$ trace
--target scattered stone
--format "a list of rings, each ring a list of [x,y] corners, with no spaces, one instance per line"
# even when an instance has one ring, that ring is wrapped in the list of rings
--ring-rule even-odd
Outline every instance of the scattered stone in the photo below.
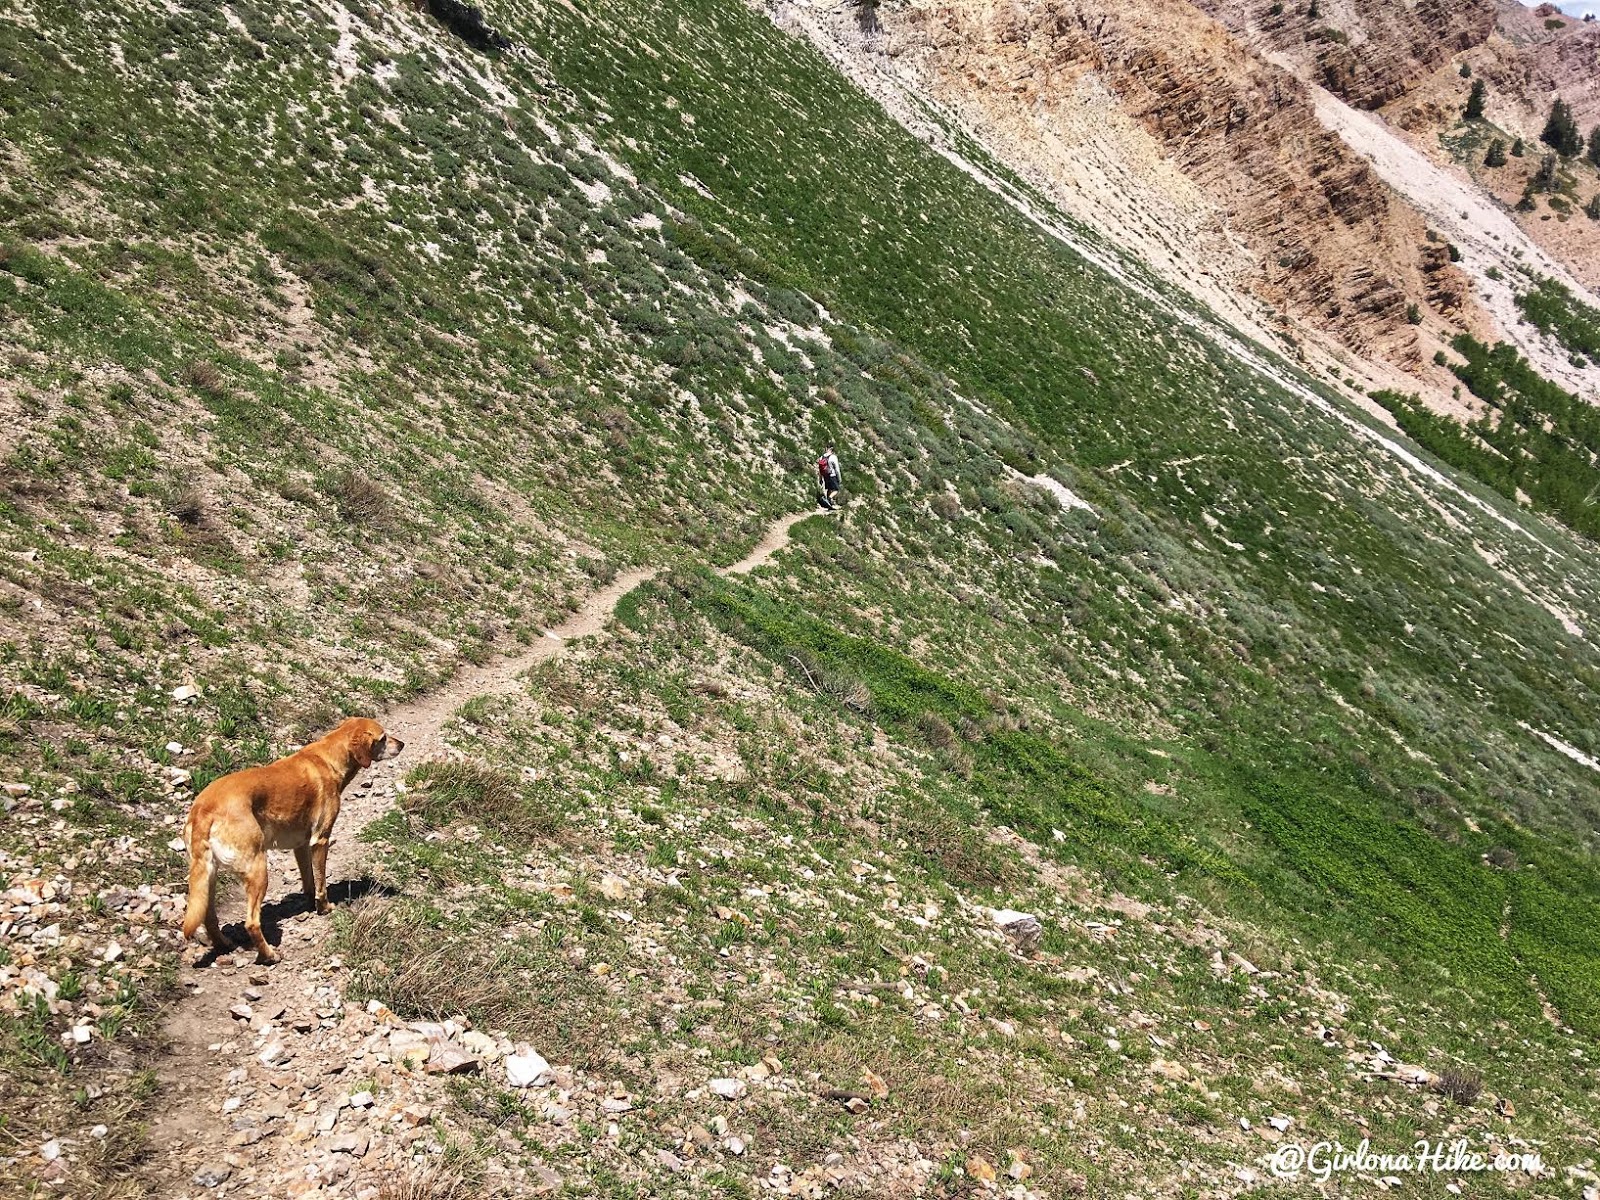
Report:
[[[1020,1182],[1025,1180],[1031,1176],[1033,1172],[1032,1167],[1019,1157],[1012,1159],[1006,1173],[1013,1181]]]
[[[727,1150],[732,1154],[736,1156],[741,1156],[745,1153],[746,1145],[745,1140],[737,1136],[733,1136],[728,1138],[725,1144]]]
[[[868,1111],[870,1106],[866,1100],[858,1096],[850,1096],[844,1102],[844,1106],[848,1111],[854,1115],[860,1115]]]
[[[520,1088],[545,1086],[554,1081],[554,1071],[543,1057],[530,1049],[518,1054],[509,1056],[504,1060],[508,1083],[513,1087]]]
[[[890,1089],[885,1080],[869,1069],[863,1069],[862,1080],[866,1083],[874,1098],[879,1100],[887,1098],[890,1093]]]
[[[980,1155],[974,1155],[966,1161],[965,1168],[969,1176],[982,1182],[994,1182],[997,1178],[997,1173],[994,1165]]]
[[[480,1060],[454,1043],[445,1042],[433,1044],[426,1068],[429,1073],[456,1075],[476,1073],[481,1067]]]
[[[716,1078],[709,1081],[708,1088],[715,1095],[728,1100],[736,1100],[744,1096],[747,1090],[747,1086],[743,1081],[730,1078]]]
[[[991,910],[991,918],[995,925],[1012,940],[1019,953],[1031,956],[1037,949],[1042,937],[1042,927],[1037,916],[1010,909]]]
[[[363,1109],[371,1107],[375,1101],[371,1091],[363,1090],[351,1095],[349,1099],[349,1107],[357,1109]]]
[[[431,1107],[424,1105],[408,1105],[401,1110],[402,1122],[411,1127],[417,1127],[429,1121],[432,1115]]]
[[[254,1019],[254,1013],[250,1004],[242,1002],[236,1002],[228,1010],[230,1016],[235,1020],[248,1024]]]
[[[1180,1064],[1169,1060],[1158,1058],[1150,1063],[1149,1069],[1150,1073],[1158,1074],[1168,1079],[1176,1081],[1188,1078],[1189,1074],[1188,1070]]]
[[[364,1133],[342,1135],[329,1141],[328,1148],[332,1153],[342,1153],[349,1154],[357,1158],[364,1157],[368,1150],[370,1142],[369,1136]]]
[[[192,1182],[199,1186],[206,1188],[216,1188],[230,1178],[234,1169],[226,1163],[208,1163],[195,1172],[192,1178]]]
[[[6,782],[0,785],[0,790],[8,796],[20,798],[31,794],[32,790],[30,785],[20,782]]]
[[[659,1164],[672,1173],[681,1173],[684,1169],[686,1164],[683,1160],[669,1150],[665,1149],[658,1149],[656,1157]]]
[[[174,700],[181,703],[191,700],[199,696],[201,690],[193,684],[185,684],[173,689],[171,695]],[[205,1186],[216,1186],[215,1184]]]
[[[268,1043],[259,1053],[258,1058],[263,1065],[268,1067],[280,1065],[286,1062],[289,1057],[288,1051],[280,1041],[275,1040]]]
[[[608,873],[602,877],[598,886],[600,893],[606,898],[613,901],[620,901],[628,899],[630,895],[630,889],[628,883],[617,875]]]
[[[470,1030],[460,1035],[459,1042],[467,1051],[480,1058],[490,1062],[497,1061],[501,1056],[500,1046],[496,1039],[478,1031]]]

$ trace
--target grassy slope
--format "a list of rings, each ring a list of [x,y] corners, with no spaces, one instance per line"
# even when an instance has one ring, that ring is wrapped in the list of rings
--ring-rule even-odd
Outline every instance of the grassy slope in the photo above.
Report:
[[[522,49],[492,62],[466,52],[436,26],[375,4],[346,6],[349,41],[330,15],[242,2],[96,12],[43,4],[1,24],[8,165],[0,195],[9,375],[0,402],[18,432],[4,467],[6,754],[45,795],[74,782],[66,820],[143,839],[128,876],[167,871],[157,846],[182,802],[160,789],[166,741],[201,747],[197,780],[350,709],[378,704],[550,621],[588,581],[640,557],[728,558],[770,515],[803,502],[810,449],[829,436],[847,446],[858,510],[802,539],[789,574],[746,586],[696,583],[638,612],[647,640],[624,657],[632,684],[667,706],[705,639],[751,671],[791,671],[796,654],[872,694],[870,711],[801,746],[868,745],[870,730],[951,756],[951,770],[859,778],[862,803],[1004,821],[1107,886],[1182,909],[1198,897],[1316,976],[1337,976],[1363,1033],[1483,1067],[1498,1090],[1532,1087],[1533,1069],[1494,1061],[1507,1040],[1550,1068],[1545,1133],[1563,1138],[1593,1079],[1555,1068],[1596,1031],[1599,896],[1583,838],[1600,808],[1593,774],[1528,737],[1519,720],[1595,752],[1597,658],[1522,588],[1591,626],[1600,614],[1593,558],[1548,523],[1513,531],[1399,466],[1108,281],[903,133],[808,53],[738,6],[704,2],[494,8]],[[683,810],[781,798],[786,764],[761,762],[752,792],[728,795],[689,774]],[[1064,511],[1011,472],[1054,472],[1099,511]],[[875,814],[845,810],[763,817],[808,838]],[[790,681],[771,688],[763,712],[815,714]],[[205,690],[198,707],[174,709],[164,691],[193,676]],[[1547,1027],[1529,974],[1537,977],[1574,1035]],[[16,823],[12,879],[41,870]],[[955,885],[976,892],[1007,878],[967,865]],[[1047,970],[1015,980],[1017,999],[1050,986]],[[1519,856],[1508,874],[1479,861],[1498,846]],[[1235,1048],[1267,1062],[1269,1041],[1249,1034]],[[1155,1180],[1162,1155],[1125,1150]]]

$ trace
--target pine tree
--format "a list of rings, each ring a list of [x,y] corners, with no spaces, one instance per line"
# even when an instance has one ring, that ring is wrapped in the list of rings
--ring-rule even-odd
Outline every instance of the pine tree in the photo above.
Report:
[[[1558,98],[1552,105],[1548,120],[1539,139],[1554,149],[1564,158],[1574,157],[1584,149],[1584,140],[1573,116],[1569,104]]]
[[[1472,75],[1472,69],[1469,63],[1461,62],[1459,69],[1459,74],[1461,78],[1470,78]]]
[[[1505,144],[1502,139],[1496,138],[1491,142],[1485,155],[1484,164],[1489,167],[1503,167],[1507,161]]]
[[[1557,169],[1558,159],[1556,154],[1547,154],[1542,159],[1540,165],[1529,186],[1530,190],[1546,192],[1555,190],[1557,183]]]
[[[1463,111],[1463,118],[1467,120],[1473,120],[1482,118],[1484,114],[1486,95],[1486,85],[1482,79],[1476,79],[1473,83],[1466,106]]]
[[[1519,137],[1514,140],[1510,150],[1511,156],[1521,158],[1524,154],[1525,148],[1525,144],[1523,139]]]
[[[1591,130],[1588,140],[1586,154],[1589,161],[1596,166],[1600,168],[1600,123]]]
[[[1588,218],[1595,221],[1600,221],[1600,193],[1597,193],[1585,206],[1583,211]]]

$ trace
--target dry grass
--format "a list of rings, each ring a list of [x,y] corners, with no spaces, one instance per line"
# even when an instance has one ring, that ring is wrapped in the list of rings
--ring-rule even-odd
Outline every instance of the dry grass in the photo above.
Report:
[[[1477,1072],[1461,1068],[1449,1068],[1441,1073],[1434,1085],[1435,1090],[1460,1106],[1467,1107],[1475,1103],[1482,1091],[1482,1078]]]
[[[197,529],[205,523],[206,511],[203,497],[197,489],[186,488],[171,499],[167,506],[168,512],[179,524],[191,529]]]
[[[906,842],[912,855],[924,861],[951,883],[965,889],[997,887],[1008,881],[1007,858],[969,823],[932,804],[897,810],[892,816],[890,830],[894,836]]]
[[[180,371],[180,380],[186,385],[206,395],[219,395],[227,389],[222,372],[212,363],[204,360],[194,360],[185,364]]]
[[[403,1175],[388,1178],[380,1185],[376,1200],[455,1200],[466,1195],[465,1183],[460,1176],[441,1169],[431,1167],[423,1170],[414,1170]]]
[[[546,784],[524,782],[502,769],[471,762],[433,762],[421,766],[409,776],[410,788],[402,801],[405,811],[434,829],[459,821],[475,824],[506,840],[526,842],[559,838],[566,829],[565,813],[553,790]]]
[[[391,499],[379,484],[353,469],[347,468],[332,478],[327,490],[341,517],[352,523],[376,527],[387,525],[393,519],[393,505]]]
[[[351,908],[340,932],[341,951],[352,972],[352,994],[379,999],[402,1016],[438,1021],[465,1014],[480,1028],[505,1028],[515,1039],[529,1041],[552,1061],[591,1070],[611,1064],[618,1054],[616,1031],[604,987],[579,964],[570,963],[553,948],[532,952],[511,947],[491,951],[485,931],[440,924],[439,916],[422,905],[392,898],[369,899]]]

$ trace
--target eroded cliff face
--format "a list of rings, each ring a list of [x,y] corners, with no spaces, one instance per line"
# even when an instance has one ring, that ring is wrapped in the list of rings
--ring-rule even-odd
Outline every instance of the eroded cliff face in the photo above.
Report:
[[[895,11],[888,19],[893,50],[923,75],[931,93],[985,130],[1002,130],[1013,147],[1070,140],[1075,105],[1088,80],[1113,95],[1120,110],[1150,135],[1181,172],[1215,204],[1230,233],[1252,250],[1253,274],[1242,283],[1272,305],[1329,333],[1354,352],[1416,370],[1424,348],[1407,310],[1416,303],[1436,335],[1479,324],[1467,278],[1451,264],[1445,246],[1429,242],[1422,218],[1396,198],[1363,161],[1318,122],[1304,85],[1291,74],[1247,51],[1227,30],[1184,0],[1148,0],[1115,13],[1087,0],[940,0]]]
[[[1397,99],[1456,54],[1481,44],[1495,31],[1500,7],[1495,0],[1417,0],[1413,5],[1385,0],[1304,0],[1193,0],[1194,5],[1217,19],[1246,44],[1285,63],[1300,77],[1315,81],[1358,108],[1376,109]]]

